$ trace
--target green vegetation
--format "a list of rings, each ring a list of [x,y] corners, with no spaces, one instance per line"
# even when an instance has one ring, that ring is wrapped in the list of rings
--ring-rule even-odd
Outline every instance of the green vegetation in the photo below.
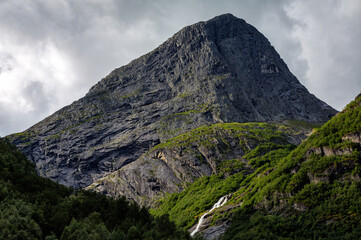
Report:
[[[231,77],[231,74],[224,74],[222,75],[218,75],[214,77],[218,80],[221,80]]]
[[[223,219],[232,217],[232,224],[221,239],[361,239],[361,144],[356,140],[345,137],[350,134],[361,135],[361,97],[347,106],[344,111],[319,128],[305,141],[297,147],[288,142],[288,135],[294,131],[291,127],[261,123],[227,123],[203,126],[172,138],[156,146],[152,150],[172,149],[179,148],[183,151],[193,151],[201,164],[205,161],[204,156],[195,150],[199,147],[218,150],[226,155],[232,148],[234,141],[243,153],[242,158],[226,159],[217,159],[216,164],[217,174],[199,178],[179,193],[170,194],[158,202],[157,208],[151,210],[152,216],[147,210],[122,198],[114,199],[91,192],[70,189],[37,176],[34,166],[6,140],[0,138],[0,239],[191,239],[185,231],[195,224],[200,216],[212,206],[221,196],[229,195],[230,199],[225,206],[228,211],[215,213],[213,224]],[[207,110],[207,106],[203,106],[200,110],[192,110],[167,116],[173,118],[192,116]],[[305,128],[316,126],[290,120],[289,125],[300,125]],[[21,133],[16,136],[25,140],[31,137],[31,133]],[[82,123],[63,130],[72,130]],[[155,170],[151,169],[149,175],[156,175]]]
[[[198,217],[211,207],[220,197],[238,190],[240,185],[244,185],[260,172],[265,169],[269,169],[274,166],[277,162],[288,154],[295,147],[287,142],[285,133],[278,130],[277,126],[264,123],[225,123],[203,126],[168,140],[154,147],[154,149],[175,148],[182,148],[191,151],[193,145],[199,145],[209,148],[219,148],[226,153],[231,150],[229,139],[238,143],[244,154],[242,159],[219,160],[217,164],[217,174],[210,176],[200,178],[190,185],[182,193],[175,193],[170,195],[158,203],[158,207],[151,212],[155,215],[169,214],[170,218],[179,226],[188,229],[196,223]],[[291,131],[287,128],[283,127],[284,130]]]
[[[23,131],[25,132],[15,133],[14,136],[20,138],[18,139],[26,140],[30,138],[36,134],[33,132],[27,131]]]
[[[214,203],[222,196],[237,189],[244,176],[241,172],[224,179],[219,175],[214,175],[200,178],[186,189],[180,193],[176,193],[172,194],[161,202],[160,201],[161,206],[155,210],[151,210],[151,213],[158,216],[166,213],[175,221],[177,225],[188,229],[194,225],[197,220],[196,216],[201,215],[207,210],[211,208]]]
[[[224,208],[228,211],[215,213],[212,222],[214,224],[232,216],[232,223],[221,239],[361,239],[361,147],[359,142],[353,142],[346,137],[350,134],[355,134],[354,141],[358,141],[361,130],[361,97],[347,106],[345,110],[318,129],[305,141],[296,148],[282,141],[284,137],[283,133],[290,133],[290,128],[256,123],[248,124],[223,124],[201,127],[166,141],[155,147],[159,149],[166,148],[178,148],[189,149],[194,143],[201,144],[207,147],[213,147],[217,144],[211,140],[213,135],[215,139],[222,139],[218,135],[227,129],[237,138],[245,153],[242,159],[233,159],[220,162],[217,167],[218,174],[208,177],[203,177],[188,186],[183,192],[169,195],[159,202],[159,206],[151,212],[156,215],[167,212],[177,225],[186,229],[194,225],[199,217],[206,211],[222,196],[228,194],[232,196]],[[314,125],[300,124],[305,128],[315,127]],[[290,126],[299,124],[293,121],[286,124]],[[223,144],[228,145],[226,139]]]
[[[312,123],[304,121],[298,120],[288,120],[283,123],[289,126],[293,126],[299,128],[301,127],[304,128],[308,129],[319,128],[323,125],[322,124],[316,123]]]
[[[187,111],[174,113],[163,117],[161,121],[158,129],[160,134],[164,135],[164,134],[168,137],[176,135],[177,132],[181,130],[182,129],[178,128],[184,124],[191,124],[195,122],[198,117],[202,114],[206,113],[213,110],[214,108],[215,107],[210,104],[199,104],[201,105],[196,105],[191,108],[191,109]],[[178,95],[177,97],[184,98],[186,98],[191,95],[186,92],[186,93]]]
[[[348,105],[344,111],[329,121],[303,143],[278,163],[270,174],[262,174],[257,178],[250,181],[248,185],[240,188],[234,195],[233,202],[243,201],[242,207],[235,212],[231,227],[226,231],[223,239],[351,239],[359,239],[361,235],[361,196],[360,165],[361,161],[360,152],[360,144],[341,138],[350,133],[359,134],[361,129],[361,97]],[[321,152],[326,150],[334,152],[327,155]],[[311,149],[319,149],[318,154]],[[258,206],[257,211],[254,206]]]
[[[209,147],[215,146],[219,142],[215,139],[221,139],[225,145],[228,145],[228,141],[221,136],[226,135],[230,135],[234,138],[239,140],[239,144],[242,145],[245,151],[249,151],[249,145],[257,144],[260,142],[271,142],[275,141],[275,149],[278,143],[282,145],[287,142],[285,134],[273,125],[265,123],[218,123],[220,124],[205,125],[167,140],[156,146],[152,149],[158,149],[180,147],[190,147],[192,144],[197,143]]]
[[[128,94],[123,95],[119,98],[123,99],[126,99],[136,96],[143,90],[142,88],[138,88],[138,89]]]
[[[189,91],[187,91],[183,93],[177,95],[178,98],[182,98],[183,99],[188,97],[191,96],[191,92],[190,94]]]
[[[6,139],[0,139],[0,239],[59,239],[63,240],[70,239],[190,239],[188,233],[177,228],[174,223],[170,222],[167,215],[156,217],[151,216],[146,209],[128,201],[124,198],[114,199],[96,193],[80,190],[76,191],[53,182],[51,180],[42,178],[37,175],[33,165],[12,145]]]

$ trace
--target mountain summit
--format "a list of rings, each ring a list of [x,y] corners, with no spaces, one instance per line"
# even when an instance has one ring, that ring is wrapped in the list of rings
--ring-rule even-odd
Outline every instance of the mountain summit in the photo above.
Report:
[[[200,22],[184,28],[153,51],[133,61],[127,65],[116,69],[89,90],[86,96],[50,116],[23,132],[9,136],[10,140],[14,143],[35,163],[39,173],[67,186],[84,187],[98,179],[134,161],[152,147],[169,138],[207,124],[234,122],[257,122],[299,120],[314,123],[324,123],[338,112],[308,92],[291,72],[274,48],[265,37],[252,26],[230,14],[225,14],[204,22]]]

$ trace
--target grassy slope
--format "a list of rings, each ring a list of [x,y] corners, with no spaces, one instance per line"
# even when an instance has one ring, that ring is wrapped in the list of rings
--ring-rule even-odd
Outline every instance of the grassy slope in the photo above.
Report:
[[[219,175],[201,178],[191,185],[183,192],[170,195],[161,202],[158,209],[153,210],[153,214],[169,213],[171,218],[180,226],[188,228],[194,224],[198,216],[208,209],[222,196],[228,193],[233,193],[232,198],[228,203],[233,209],[225,215],[217,218],[228,218],[232,213],[233,217],[232,224],[222,238],[227,239],[308,239],[312,238],[321,239],[353,239],[361,236],[361,187],[359,178],[361,174],[360,145],[341,138],[347,134],[361,131],[361,97],[347,106],[345,110],[320,128],[304,142],[293,151],[292,148],[270,149],[261,152],[251,151],[246,157],[254,170],[251,174],[242,171],[226,178],[224,174],[230,170],[220,171]],[[340,153],[328,156],[315,153],[312,149],[320,149],[324,147]],[[177,141],[169,141],[166,145],[177,145]]]
[[[228,143],[226,139],[222,139],[222,131],[228,131],[227,136],[232,136],[233,139],[237,139],[238,143],[245,154],[242,159],[221,160],[218,165],[217,170],[218,174],[200,178],[180,193],[171,194],[166,198],[159,202],[159,207],[151,212],[156,215],[169,214],[171,219],[181,226],[187,229],[196,223],[198,216],[211,207],[220,197],[237,190],[240,185],[250,181],[251,178],[266,169],[271,169],[277,162],[280,159],[287,155],[295,146],[289,143],[286,136],[296,134],[294,129],[288,127],[262,123],[225,123],[200,127],[181,135],[168,140],[155,147],[157,149],[182,147],[186,148],[197,142],[208,147],[212,147],[212,139],[217,139],[216,142],[223,141],[226,149]]]
[[[312,238],[321,239],[355,239],[361,237],[361,186],[360,181],[361,169],[360,144],[341,138],[349,133],[359,133],[361,129],[361,99],[360,97],[347,106],[344,111],[329,121],[303,143],[278,163],[274,170],[268,175],[252,180],[249,185],[241,188],[235,195],[234,202],[242,201],[243,205],[223,239],[261,239],[265,237],[270,239],[289,238],[308,239]],[[313,153],[311,149],[315,149],[325,147],[341,153],[341,155],[333,154],[329,155]],[[254,211],[257,205],[258,210]]]

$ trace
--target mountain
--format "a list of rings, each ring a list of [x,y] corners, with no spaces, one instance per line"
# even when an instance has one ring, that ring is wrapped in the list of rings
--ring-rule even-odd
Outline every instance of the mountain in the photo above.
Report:
[[[132,163],[157,144],[195,128],[210,124],[238,122],[280,122],[288,120],[294,120],[312,123],[324,123],[338,112],[307,91],[289,70],[283,60],[265,37],[253,27],[244,21],[227,13],[205,22],[200,22],[184,28],[153,51],[133,61],[127,65],[116,69],[90,89],[86,96],[60,110],[23,132],[9,136],[10,141],[17,145],[36,166],[39,174],[65,185],[77,188],[86,187],[99,179]]]
[[[360,239],[361,234],[361,104],[361,94],[342,111],[321,127],[294,149],[283,148],[282,154],[275,155],[275,150],[270,150],[265,154],[261,152],[242,160],[250,160],[249,165],[257,169],[249,172],[247,165],[241,165],[238,173],[227,176],[220,174],[202,177],[198,179],[181,192],[172,194],[161,200],[152,213],[156,215],[166,213],[180,226],[193,231],[199,218],[211,208],[222,196],[229,200],[221,207],[216,209],[205,217],[199,232],[207,239],[235,239]]]

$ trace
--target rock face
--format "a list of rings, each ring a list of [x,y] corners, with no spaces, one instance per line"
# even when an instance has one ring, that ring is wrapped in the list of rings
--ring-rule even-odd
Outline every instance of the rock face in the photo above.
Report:
[[[153,51],[114,71],[90,89],[89,94],[70,105],[65,107],[22,133],[12,135],[8,138],[14,143],[35,163],[39,173],[60,183],[78,188],[87,186],[96,180],[134,161],[153,146],[170,137],[178,135],[188,130],[207,124],[227,122],[237,122],[299,120],[317,123],[326,122],[336,111],[307,91],[292,74],[268,40],[252,26],[230,14],[226,14],[184,28]]]

